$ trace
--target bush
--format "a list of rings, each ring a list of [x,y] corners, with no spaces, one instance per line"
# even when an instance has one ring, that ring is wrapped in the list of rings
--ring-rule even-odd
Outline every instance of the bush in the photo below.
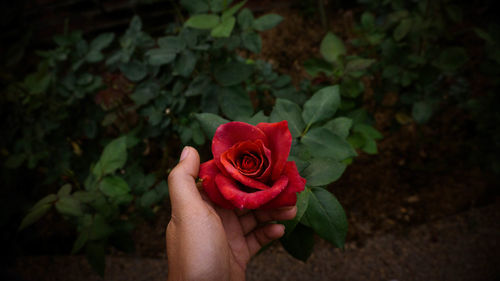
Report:
[[[243,8],[245,1],[226,7],[226,1],[211,1],[209,5],[202,1],[180,1],[191,15],[184,23],[170,23],[163,37],[153,38],[142,30],[141,18],[135,16],[124,34],[118,37],[112,33],[101,34],[89,41],[85,40],[81,32],[73,31],[54,37],[55,49],[37,52],[41,59],[36,72],[30,74],[22,81],[10,84],[1,103],[11,129],[2,140],[5,158],[4,167],[14,170],[27,168],[40,174],[44,181],[34,185],[38,189],[52,190],[59,185],[58,191],[45,196],[31,208],[19,228],[25,229],[53,208],[76,227],[78,234],[73,246],[73,254],[83,250],[94,269],[103,275],[105,254],[109,244],[124,251],[133,250],[132,231],[139,218],[154,216],[157,206],[169,193],[165,178],[172,152],[176,152],[181,144],[201,147],[210,139],[217,126],[232,119],[250,123],[288,121],[294,139],[290,159],[296,162],[300,172],[308,181],[307,189],[299,195],[297,217],[287,223],[287,233],[282,242],[286,249],[296,257],[305,260],[311,254],[314,232],[339,247],[343,247],[347,230],[347,220],[340,203],[325,188],[340,177],[347,166],[357,154],[353,146],[361,135],[363,143],[357,146],[368,152],[376,152],[375,139],[382,137],[372,127],[365,125],[365,113],[354,106],[343,106],[342,85],[322,87],[303,80],[299,89],[292,85],[290,76],[275,73],[269,63],[240,56],[240,50],[258,54],[263,46],[258,32],[272,28],[284,20],[280,15],[269,14],[256,18],[249,9]]]

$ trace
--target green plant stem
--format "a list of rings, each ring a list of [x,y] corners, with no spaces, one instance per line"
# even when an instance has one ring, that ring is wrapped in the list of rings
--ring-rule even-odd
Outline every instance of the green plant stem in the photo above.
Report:
[[[318,0],[318,9],[320,14],[320,18],[322,25],[325,30],[328,28],[327,23],[326,14],[324,5],[323,0]]]

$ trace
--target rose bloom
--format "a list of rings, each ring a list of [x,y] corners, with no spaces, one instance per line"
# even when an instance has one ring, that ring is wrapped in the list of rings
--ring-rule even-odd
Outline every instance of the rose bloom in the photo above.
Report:
[[[291,148],[292,138],[287,121],[283,121],[275,123],[260,123],[256,126],[241,122],[229,122],[218,127],[212,141],[212,147],[213,159],[201,164],[199,176],[202,180],[202,185],[208,196],[212,201],[223,208],[232,209],[236,208],[243,209],[269,209],[296,205],[297,193],[303,191],[306,180],[299,175],[295,162],[287,160]]]

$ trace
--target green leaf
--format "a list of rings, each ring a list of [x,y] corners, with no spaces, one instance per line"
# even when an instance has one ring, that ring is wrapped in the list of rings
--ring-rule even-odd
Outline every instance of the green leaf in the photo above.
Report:
[[[375,61],[374,59],[370,59],[359,58],[352,60],[348,61],[345,70],[345,72],[349,72],[360,71],[365,70],[371,66]]]
[[[222,16],[221,17],[223,21],[224,19],[232,16],[248,1],[246,0],[244,1],[242,1],[223,12]]]
[[[308,186],[325,186],[339,179],[345,170],[346,166],[338,161],[334,159],[320,158],[314,158],[310,161],[310,165],[302,171],[302,176],[306,178]]]
[[[489,43],[494,43],[494,41],[492,37],[489,33],[482,29],[478,28],[473,28],[473,30],[478,37]]]
[[[248,78],[249,78],[253,71],[253,67],[250,65],[234,61],[233,61],[217,66],[214,71],[214,75],[217,81],[223,86],[230,86],[239,84],[243,82]]]
[[[89,228],[89,235],[88,239],[94,241],[103,239],[108,237],[112,234],[113,230],[113,228],[107,223],[105,218],[101,215],[100,214],[96,214],[93,219],[92,223]]]
[[[288,75],[280,75],[276,80],[272,82],[273,87],[278,88],[282,88],[291,84],[292,80],[290,76]]]
[[[265,115],[263,111],[262,110],[258,112],[253,116],[249,119],[244,122],[254,125],[256,125],[259,123],[268,123],[269,121],[269,117]]]
[[[102,179],[102,180],[99,184],[99,189],[106,195],[110,197],[115,197],[126,194],[130,192],[130,189],[126,181],[119,177],[115,176],[108,176]]]
[[[130,95],[131,99],[135,102],[135,104],[140,106],[146,104],[150,101],[158,96],[160,91],[160,87],[157,83],[149,81],[145,81],[137,86],[133,93]]]
[[[132,33],[141,31],[142,27],[142,21],[140,17],[138,15],[134,15],[134,16],[131,21],[129,25],[129,27],[127,31],[128,33]]]
[[[205,92],[209,87],[212,80],[210,77],[204,74],[198,74],[192,81],[189,85],[188,89],[185,91],[184,95],[188,97],[200,95],[205,93]]]
[[[52,75],[44,71],[42,72],[38,72],[27,75],[25,79],[24,78],[23,86],[27,89],[29,93],[34,94],[38,94],[43,93],[47,90],[50,85],[52,79]]]
[[[127,157],[126,144],[126,138],[127,137],[123,136],[112,141],[105,147],[99,161],[97,163],[93,169],[93,174],[98,178],[108,174],[112,173],[118,169],[121,169],[126,162]]]
[[[228,6],[226,5],[230,5],[232,1],[233,0],[208,0],[210,7],[211,11],[216,13],[220,12]]]
[[[200,124],[202,129],[210,140],[212,139],[214,135],[217,128],[221,125],[229,122],[229,121],[215,114],[209,113],[197,113],[199,114],[195,114],[196,119],[198,120]]]
[[[313,59],[309,59],[304,62],[304,68],[309,75],[313,77],[314,77],[318,76],[321,72],[328,76],[333,75],[333,68],[332,64],[322,59],[311,58]]]
[[[184,26],[185,26],[198,29],[211,29],[215,27],[219,24],[219,20],[220,22],[219,16],[212,14],[198,14],[200,15],[195,15],[190,17],[185,23]]]
[[[242,11],[238,14],[237,19],[238,23],[242,30],[248,30],[253,25],[254,19],[252,12],[247,8],[245,8],[241,10]]]
[[[252,52],[256,54],[260,53],[262,48],[262,40],[259,34],[255,32],[252,31],[242,32],[241,36],[243,47]]]
[[[414,120],[418,123],[422,124],[427,122],[429,120],[433,113],[433,109],[430,103],[424,101],[420,101],[413,104],[412,112],[412,116]]]
[[[320,45],[320,52],[324,59],[329,62],[333,63],[338,61],[339,57],[346,54],[346,49],[342,40],[334,34],[330,32],[328,32],[323,39]]]
[[[292,161],[296,164],[299,174],[303,174],[302,173],[310,164],[309,162],[301,159],[298,156],[290,155],[289,154],[288,161]]]
[[[362,135],[358,133],[353,133],[355,134],[352,134],[346,139],[352,147],[356,148],[361,148],[365,145],[366,141],[366,138]]]
[[[94,242],[89,242],[91,243],[87,243],[85,250],[87,260],[93,269],[102,277],[104,277],[105,267],[105,248],[103,244],[102,243]]]
[[[247,92],[241,87],[225,87],[220,89],[219,94],[219,103],[221,110],[226,116],[232,120],[236,120],[241,119],[248,118],[253,115],[254,111],[250,98]]]
[[[72,188],[70,184],[66,184],[62,186],[59,190],[57,194],[57,195],[59,198],[62,197],[69,196]]]
[[[55,202],[58,198],[59,197],[55,194],[50,194],[41,199],[32,207],[31,207],[30,211],[31,211],[40,207],[40,206]]]
[[[161,198],[162,198],[169,195],[168,187],[167,182],[164,180],[162,180],[155,188],[155,189]]]
[[[186,45],[182,38],[177,36],[166,36],[158,39],[158,46],[162,49],[167,50],[173,53],[178,53],[185,49]]]
[[[93,78],[93,76],[89,73],[85,73],[81,75],[80,75],[76,81],[76,85],[80,86],[84,86],[90,84],[92,82]]]
[[[370,154],[377,154],[378,152],[377,145],[375,140],[366,138],[365,141],[364,145],[362,146],[362,150],[367,153]]]
[[[356,124],[353,128],[353,132],[356,132],[361,134],[367,138],[371,139],[378,140],[383,138],[383,135],[377,130],[373,127],[369,125],[365,124]]]
[[[204,0],[181,0],[180,3],[190,14],[194,14],[205,13],[209,11],[209,7],[208,3]]]
[[[285,233],[286,231],[285,237],[290,236],[290,235],[294,230],[302,218],[306,211],[308,207],[309,201],[309,197],[310,193],[305,190],[303,191],[297,195],[297,203],[296,201],[297,212],[295,218],[291,220],[285,221],[283,223],[285,227]]]
[[[189,77],[195,68],[196,67],[197,59],[196,55],[191,51],[187,49],[186,48],[181,54],[176,61],[174,65],[174,71],[178,73],[180,75],[184,77]]]
[[[268,30],[274,27],[280,23],[283,19],[283,17],[279,15],[275,14],[267,14],[260,17],[253,21],[253,28],[259,31],[263,31]]]
[[[92,192],[84,191],[77,191],[72,194],[72,197],[79,201],[83,203],[89,203],[96,200],[97,198],[97,197],[96,193]]]
[[[348,158],[353,157],[357,155],[356,153],[349,143],[341,137],[333,133],[329,130],[325,128],[319,127],[311,130],[304,136],[301,139],[301,143],[307,146],[308,149],[312,156],[320,158],[332,158],[336,160],[341,161]]]
[[[90,63],[95,63],[101,61],[104,57],[104,55],[99,51],[90,50],[85,57],[85,60]],[[75,64],[75,70],[79,68],[79,64]],[[83,64],[83,61],[82,62]]]
[[[216,85],[212,84],[205,88],[206,89],[203,93],[202,97],[201,98],[201,111],[207,113],[219,114],[219,107],[218,100],[217,95],[218,97],[218,91],[219,87]]]
[[[154,204],[158,203],[161,199],[160,195],[155,191],[157,190],[152,189],[143,194],[140,199],[140,205],[144,208],[148,208],[152,206]]]
[[[324,189],[320,188],[313,188],[307,191],[312,193],[309,198],[309,205],[305,215],[308,222],[317,234],[324,239],[330,242],[337,247],[342,248],[344,247],[345,239],[348,227],[347,219],[344,210],[338,201],[331,193]]]
[[[370,12],[364,12],[361,17],[361,23],[365,29],[372,30],[375,26],[375,16]]]
[[[73,245],[72,249],[71,254],[75,254],[79,252],[87,242],[88,241],[89,233],[88,229],[83,229],[78,236]]]
[[[157,49],[152,49],[147,51],[145,54],[148,59],[149,64],[154,66],[158,66],[170,63],[170,62],[174,61],[175,57],[176,57],[176,53],[168,49],[156,48]]]
[[[31,209],[29,213],[25,216],[20,225],[18,229],[19,231],[22,230],[37,221],[49,211],[53,204],[47,203],[43,204],[41,204]]]
[[[115,35],[114,33],[102,33],[94,39],[92,41],[90,44],[90,50],[95,51],[100,51],[110,45],[114,39]]]
[[[127,78],[133,82],[137,82],[145,78],[147,74],[147,70],[146,66],[138,61],[133,60],[127,63],[123,63],[119,65],[120,70]]]
[[[300,260],[305,262],[313,252],[314,240],[314,231],[310,228],[299,223],[292,233],[280,239],[282,245],[288,253],[289,253],[294,257]]]
[[[412,27],[412,23],[413,23],[411,18],[406,18],[402,20],[401,20],[400,24],[396,27],[393,33],[393,36],[396,41],[400,41],[401,40],[408,34]]]
[[[56,203],[55,206],[59,213],[70,216],[79,216],[83,214],[80,202],[74,198],[70,197],[62,197],[64,198],[60,198]]]
[[[350,98],[355,98],[357,97],[364,92],[364,86],[363,82],[357,79],[343,79],[343,80],[340,85],[340,91],[342,96]]]
[[[323,127],[329,130],[335,134],[345,139],[349,135],[350,127],[351,129],[353,123],[352,119],[345,117],[339,117],[334,119],[327,122]]]
[[[217,38],[221,37],[225,37],[226,38],[230,36],[235,24],[236,20],[234,16],[230,16],[232,17],[224,18],[217,26],[213,28],[211,32],[211,36]]]
[[[339,87],[340,86],[336,85],[323,88],[318,91],[304,104],[304,108],[302,114],[303,119],[308,127],[317,122],[328,119],[334,115],[340,105],[340,98]]]
[[[288,126],[293,138],[299,137],[302,133],[305,127],[305,124],[302,118],[301,113],[302,113],[300,108],[297,104],[285,99],[281,99],[277,98],[276,102],[270,117],[271,122],[278,122],[284,120],[288,120]]]
[[[205,137],[202,131],[198,122],[194,121],[192,122],[191,122],[190,126],[192,133],[192,139],[194,143],[198,146],[200,146],[204,144],[205,142]]]

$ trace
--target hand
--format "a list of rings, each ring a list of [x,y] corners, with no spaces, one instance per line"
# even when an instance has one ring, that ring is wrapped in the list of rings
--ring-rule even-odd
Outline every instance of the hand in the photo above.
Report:
[[[274,224],[268,222],[279,220],[288,220],[294,218],[296,214],[296,207],[273,210],[238,210],[234,211],[220,208],[212,204],[202,191],[198,190],[196,183],[200,162],[198,153],[194,148],[184,147],[179,164],[173,169],[168,178],[169,187],[172,209],[172,217],[167,227],[166,235],[168,263],[168,280],[172,281],[177,280],[244,280],[246,266],[252,256],[268,243],[284,235],[284,225]]]

